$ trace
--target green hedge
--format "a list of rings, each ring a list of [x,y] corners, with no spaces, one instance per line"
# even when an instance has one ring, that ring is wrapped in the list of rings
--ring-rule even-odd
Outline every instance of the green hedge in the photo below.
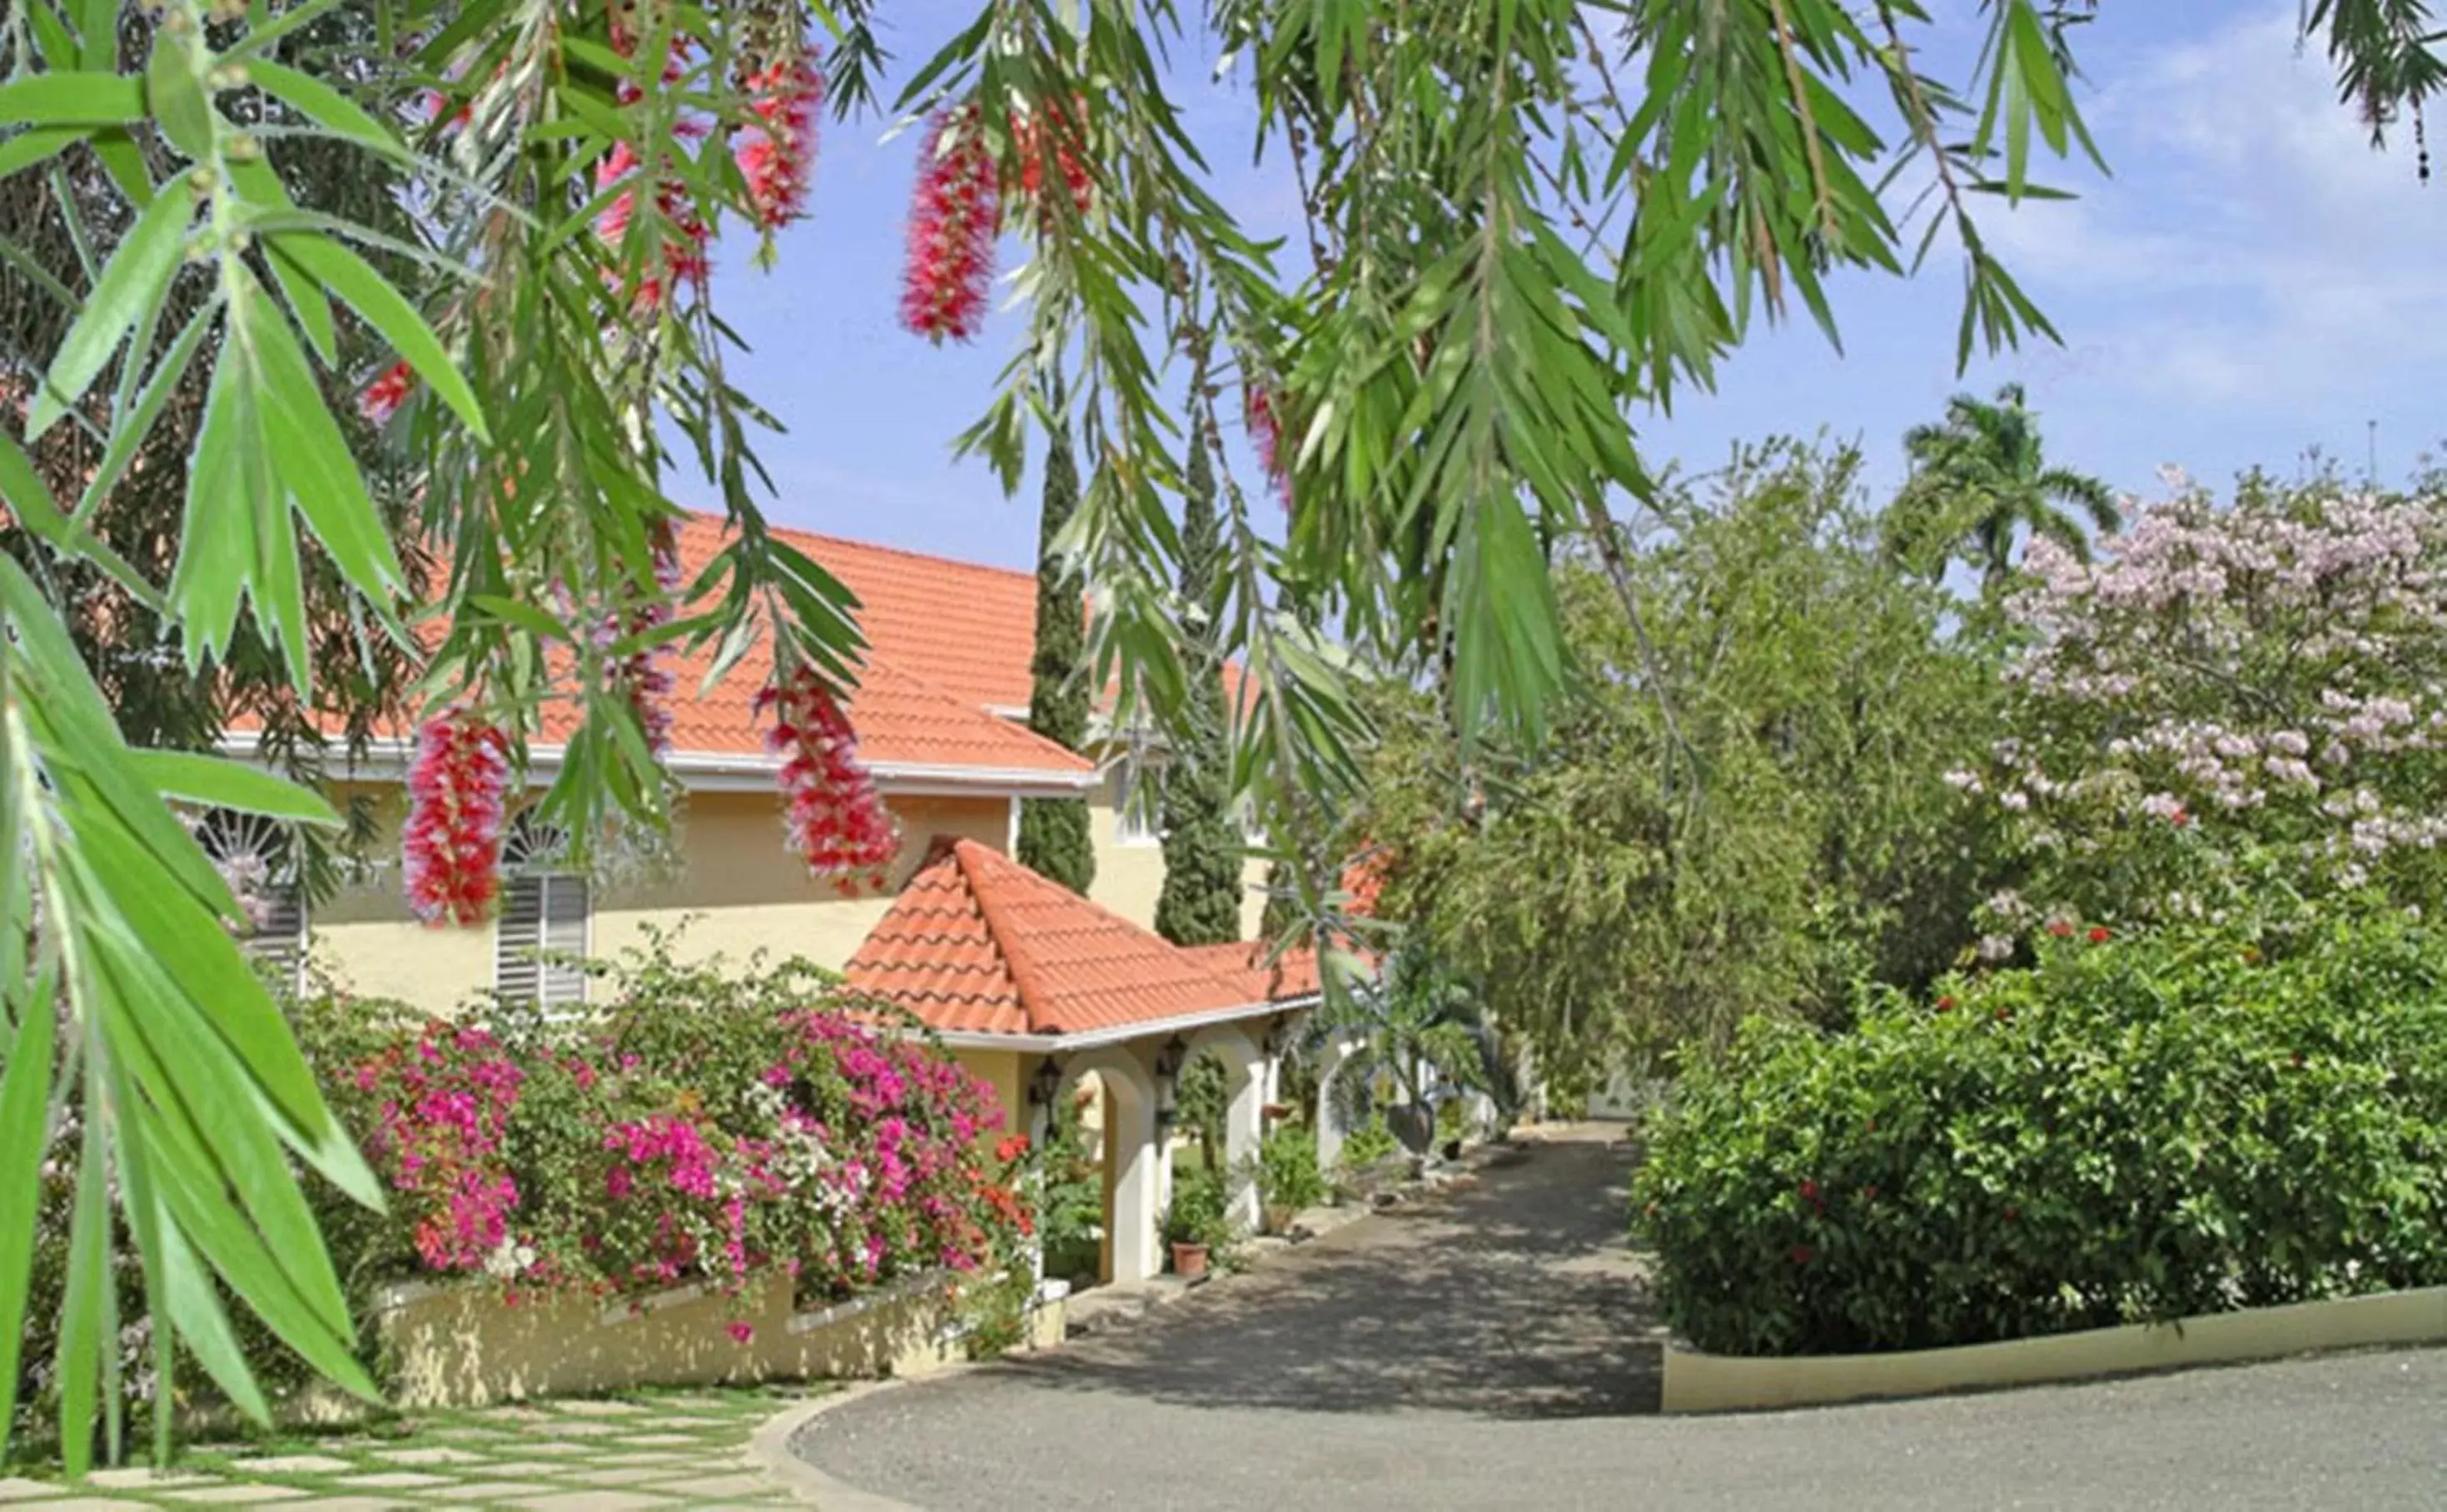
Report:
[[[2205,933],[2107,939],[2104,930],[2043,941],[2038,967],[1942,983],[1933,1001],[1876,1003],[1853,1032],[1831,1038],[1795,1023],[1752,1022],[1725,1056],[1692,1070],[1651,1126],[1645,1165],[1633,1186],[1634,1230],[1657,1250],[1667,1320],[1698,1349],[1744,1355],[1929,1348],[2447,1282],[2447,936],[2392,916],[2322,925],[2282,946]]]

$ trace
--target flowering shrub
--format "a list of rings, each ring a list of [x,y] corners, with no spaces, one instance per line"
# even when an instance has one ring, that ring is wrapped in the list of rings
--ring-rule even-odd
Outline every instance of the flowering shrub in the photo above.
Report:
[[[2328,919],[2284,942],[2202,928],[2040,937],[2037,967],[1944,981],[1931,1002],[1890,995],[1865,1013],[1855,1032],[1831,1037],[1792,1021],[1753,1019],[1727,1054],[1691,1069],[1650,1129],[1646,1164],[1634,1182],[1634,1228],[1657,1248],[1667,1319],[1698,1348],[1734,1354],[1799,1353],[1955,1345],[2447,1281],[2447,938],[2389,910]]]
[[[395,1193],[389,1233],[370,1246],[385,1265],[495,1278],[514,1295],[568,1287],[618,1295],[696,1281],[732,1288],[777,1268],[795,1276],[804,1297],[831,1299],[906,1274],[987,1269],[1010,1259],[1034,1220],[1015,1183],[1027,1142],[1003,1136],[990,1092],[927,1042],[898,1033],[835,997],[827,977],[802,963],[731,975],[716,964],[682,966],[660,941],[616,974],[616,1001],[599,1021],[577,1024],[505,1006],[489,1029],[427,1023],[405,1032],[310,1034],[346,1121]]]
[[[2035,580],[2012,604],[2032,641],[2010,671],[2013,738],[1997,743],[1985,770],[1958,770],[1950,780],[2000,804],[2033,854],[2035,899],[2096,917],[2206,918],[2271,885],[2314,897],[2378,884],[2398,901],[2436,907],[2447,878],[2447,819],[2437,803],[2447,764],[2447,497],[2354,498],[2324,490],[2282,491],[2253,484],[2228,507],[2191,488],[2145,511],[2086,564],[2042,537],[2027,554]]]

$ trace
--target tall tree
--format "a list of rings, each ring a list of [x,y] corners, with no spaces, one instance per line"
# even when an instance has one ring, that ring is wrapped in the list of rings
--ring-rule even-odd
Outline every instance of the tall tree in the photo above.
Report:
[[[1061,536],[1078,507],[1078,476],[1068,429],[1057,425],[1050,438],[1041,507],[1033,676],[1029,727],[1034,732],[1073,751],[1083,749],[1089,733],[1091,696],[1085,662],[1084,583],[1073,560],[1061,552]],[[1085,800],[1031,798],[1023,801],[1017,857],[1021,863],[1084,896],[1093,882],[1095,862],[1089,809]]]
[[[1212,466],[1203,426],[1193,424],[1186,482],[1181,538],[1180,590],[1193,628],[1187,658],[1187,713],[1163,771],[1161,828],[1165,873],[1154,921],[1157,932],[1176,944],[1199,945],[1240,938],[1242,843],[1239,824],[1231,807],[1230,749],[1223,689],[1223,664],[1213,629],[1221,539]]]
[[[2047,463],[2040,429],[2020,384],[2006,384],[1990,403],[1963,392],[1950,401],[1943,423],[1915,426],[1904,439],[1914,470],[1889,508],[1884,525],[1888,550],[1908,567],[1935,578],[1955,559],[1971,564],[1988,587],[2001,585],[2012,572],[2014,543],[2026,535],[2045,537],[2087,561],[2088,540],[2081,519],[2100,533],[2114,533],[2122,521],[2111,489],[2096,477]]]

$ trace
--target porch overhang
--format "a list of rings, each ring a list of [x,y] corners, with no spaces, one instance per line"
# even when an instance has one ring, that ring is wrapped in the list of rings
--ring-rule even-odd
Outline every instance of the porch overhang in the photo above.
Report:
[[[1264,1018],[1316,1008],[1321,999],[1319,992],[1166,1018],[1100,1027],[1092,1030],[1058,1034],[999,1033],[988,1031],[943,1031],[934,1036],[948,1049],[971,1050],[1001,1050],[1027,1054],[1062,1055],[1140,1040],[1190,1032],[1215,1025]]]

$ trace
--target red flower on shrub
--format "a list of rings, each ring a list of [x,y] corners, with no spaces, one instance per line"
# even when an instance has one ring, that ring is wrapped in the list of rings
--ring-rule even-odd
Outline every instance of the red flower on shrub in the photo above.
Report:
[[[2006,1023],[2011,1021],[2012,1015],[2012,1011],[2010,1007],[2001,1006],[1995,1011],[1996,1022]]]
[[[727,1332],[735,1344],[746,1345],[753,1339],[755,1331],[752,1325],[743,1321],[733,1321],[727,1326]]]
[[[1807,1244],[1794,1244],[1789,1252],[1789,1257],[1794,1266],[1807,1266],[1814,1257],[1814,1250]]]
[[[2075,932],[2075,926],[2070,920],[2059,918],[2050,920],[2046,926],[2048,933],[2053,936],[2060,939],[2072,937]]]
[[[1875,1200],[1878,1196],[1880,1189],[1876,1183],[1868,1183],[1863,1189],[1862,1194],[1864,1200]]]
[[[2106,943],[2112,936],[2112,932],[2104,926],[2095,926],[2088,931],[2087,939],[2093,945]]]
[[[1950,1012],[1956,1006],[1956,999],[1950,995],[1942,995],[1937,1000],[1935,1005],[1937,1012]]]
[[[369,384],[359,396],[358,406],[360,412],[369,423],[377,426],[386,425],[413,391],[415,377],[409,363],[403,360],[396,363]]]
[[[1814,1180],[1804,1180],[1799,1186],[1799,1194],[1804,1200],[1814,1203],[1820,1202],[1820,1187]]]

